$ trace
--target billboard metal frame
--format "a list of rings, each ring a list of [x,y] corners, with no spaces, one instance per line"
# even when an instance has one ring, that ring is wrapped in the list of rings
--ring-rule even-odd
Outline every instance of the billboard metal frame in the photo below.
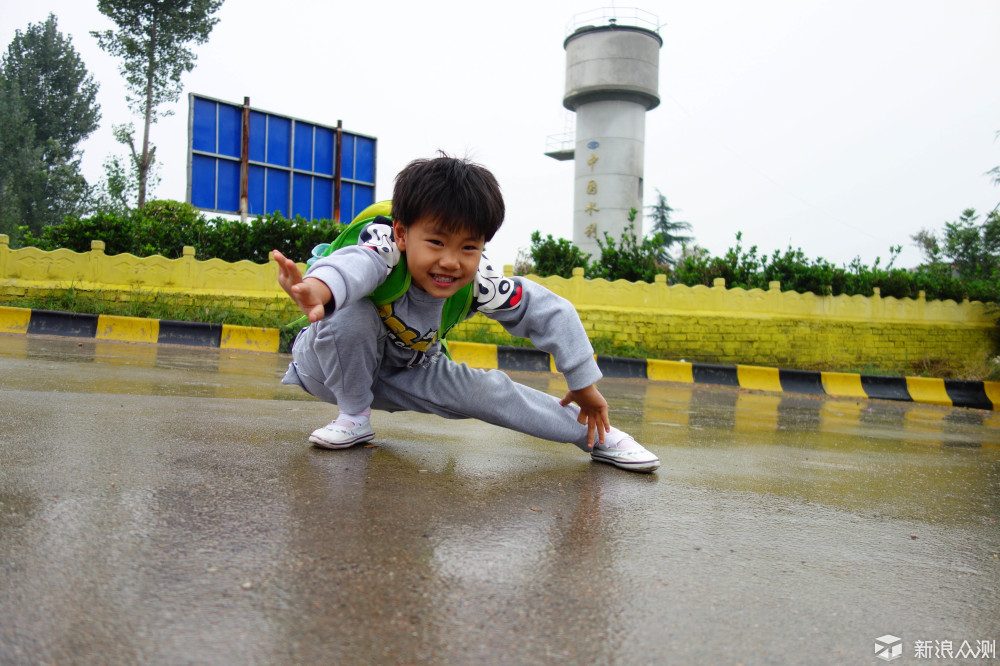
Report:
[[[308,208],[307,220],[326,218],[340,221],[342,207],[348,220],[375,199],[374,192],[377,169],[377,140],[374,136],[344,131],[340,120],[335,127],[251,108],[247,97],[242,105],[190,92],[187,146],[187,183],[186,200],[200,210],[245,216],[268,214],[277,211],[290,218]],[[207,121],[201,114],[196,120],[196,106],[200,101],[214,106],[215,116]],[[360,167],[358,152],[370,152],[370,173],[357,173]],[[280,134],[287,138],[287,146],[279,139],[274,143],[268,133],[273,124],[283,128]],[[232,129],[239,114],[239,136],[234,138],[233,131],[221,137],[223,124]],[[296,152],[296,138],[303,139],[307,133],[309,147]],[[347,175],[343,174],[345,146],[352,161]],[[319,134],[324,140],[323,146],[333,150],[321,152]],[[326,212],[328,184],[329,188],[330,210]],[[303,160],[309,163],[308,169],[299,165]],[[214,133],[210,138],[205,135],[206,128]],[[285,181],[268,182],[279,177]],[[281,154],[272,155],[272,147]],[[329,157],[329,169],[324,168]],[[319,158],[324,165],[316,165]]]

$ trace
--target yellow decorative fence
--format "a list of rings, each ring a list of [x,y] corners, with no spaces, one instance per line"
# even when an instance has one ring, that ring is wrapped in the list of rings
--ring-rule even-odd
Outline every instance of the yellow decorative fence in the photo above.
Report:
[[[876,365],[897,368],[936,360],[955,365],[995,356],[999,347],[995,306],[978,302],[928,301],[922,294],[916,299],[875,296],[825,296],[784,291],[774,282],[768,290],[729,288],[719,279],[713,287],[668,285],[661,275],[653,284],[584,279],[580,268],[572,278],[528,276],[573,303],[590,335],[647,349],[659,358],[715,363],[738,363],[792,367]],[[8,298],[68,288],[112,294],[119,299],[166,296],[192,302],[219,302],[251,311],[290,309],[290,303],[277,285],[275,265],[196,259],[194,248],[185,248],[182,259],[105,254],[103,242],[94,241],[90,252],[78,253],[66,250],[47,252],[32,248],[10,250],[7,237],[0,235],[0,294]],[[503,333],[501,326],[478,315],[455,329],[457,339],[475,327]]]

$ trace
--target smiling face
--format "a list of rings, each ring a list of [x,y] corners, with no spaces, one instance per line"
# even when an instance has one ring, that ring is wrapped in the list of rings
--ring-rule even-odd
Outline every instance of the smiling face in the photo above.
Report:
[[[422,218],[407,227],[394,221],[394,233],[397,247],[406,253],[407,266],[414,282],[420,289],[437,298],[448,298],[473,280],[479,265],[485,241],[484,236],[473,236],[471,231],[465,230],[459,232],[447,231],[434,220]]]

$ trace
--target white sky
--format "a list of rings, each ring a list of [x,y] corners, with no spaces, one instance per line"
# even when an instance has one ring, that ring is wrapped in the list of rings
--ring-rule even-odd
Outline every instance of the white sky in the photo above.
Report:
[[[984,215],[1000,202],[1000,191],[984,173],[1000,163],[1000,42],[1000,3],[996,0],[695,0],[638,4],[661,21],[660,106],[646,114],[646,205],[662,190],[680,220],[691,222],[696,243],[721,256],[742,230],[745,243],[768,253],[791,246],[838,264],[887,258],[890,245],[904,245],[898,266],[915,266],[921,259],[909,236],[923,228],[937,230],[971,206]],[[188,91],[238,103],[248,95],[253,107],[330,126],[342,119],[345,129],[379,138],[377,198],[389,198],[395,174],[412,158],[432,156],[437,149],[472,158],[494,171],[506,195],[508,220],[489,247],[495,262],[512,264],[519,248],[528,248],[532,230],[571,239],[573,164],[545,158],[546,136],[563,132],[564,38],[573,16],[602,5],[581,0],[376,2],[226,0],[208,44],[198,48],[197,68],[184,77],[185,94],[153,131],[162,178],[156,197],[185,199]],[[84,172],[95,183],[106,155],[125,152],[111,137],[111,125],[130,120],[117,61],[100,50],[88,31],[113,27],[88,0],[0,0],[0,46],[5,50],[16,31],[53,13],[101,87],[102,127],[85,143]]]

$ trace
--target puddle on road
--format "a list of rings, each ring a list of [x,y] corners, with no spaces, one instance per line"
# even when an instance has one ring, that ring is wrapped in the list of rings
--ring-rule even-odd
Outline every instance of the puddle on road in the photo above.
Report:
[[[600,385],[612,408],[615,423],[657,452],[665,464],[656,478],[723,490],[778,496],[826,504],[874,514],[889,507],[900,515],[947,520],[949,516],[997,516],[1000,508],[1000,414],[914,403],[827,398],[792,394],[772,394],[725,387],[608,379]],[[4,389],[151,396],[295,401],[323,407],[299,389],[280,385],[289,356],[163,345],[142,345],[30,336],[0,336],[0,371]],[[567,388],[561,376],[535,373],[511,373],[517,380],[554,395],[563,395]],[[468,445],[459,457],[462,465],[491,475],[489,453]],[[440,449],[435,444],[440,421],[433,418],[421,455],[435,459]],[[538,447],[540,443],[518,436],[527,446]],[[454,437],[459,431],[454,423],[447,424]],[[303,433],[317,424],[301,423]]]

